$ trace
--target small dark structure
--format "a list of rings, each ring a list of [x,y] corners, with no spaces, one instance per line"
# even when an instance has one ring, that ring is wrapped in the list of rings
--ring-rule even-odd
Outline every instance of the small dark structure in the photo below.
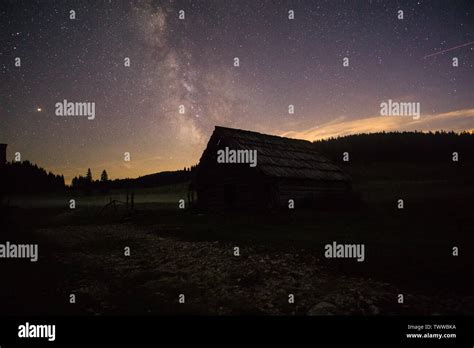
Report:
[[[195,176],[191,185],[192,189],[197,193],[197,203],[199,207],[212,209],[237,208],[265,209],[282,207],[287,209],[292,199],[295,207],[322,206],[331,202],[339,202],[348,197],[351,190],[351,178],[337,166],[319,154],[312,143],[308,141],[291,139],[242,130],[216,126],[214,131],[202,156]],[[218,163],[218,150],[227,148],[235,150],[257,150],[257,164],[255,168],[243,163]]]
[[[3,168],[5,166],[6,162],[6,152],[7,144],[0,144],[0,168]]]
[[[5,171],[6,167],[6,152],[7,144],[0,144],[0,207],[3,203],[3,198],[5,194],[7,184],[6,183],[6,175]]]

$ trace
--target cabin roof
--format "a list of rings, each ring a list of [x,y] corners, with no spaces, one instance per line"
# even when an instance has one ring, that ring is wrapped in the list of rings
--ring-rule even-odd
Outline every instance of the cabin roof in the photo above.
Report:
[[[256,132],[217,126],[216,126],[213,134],[218,140],[222,138],[231,149],[257,150],[257,164],[256,169],[265,175],[270,177],[283,178],[292,178],[318,180],[341,181],[350,181],[349,176],[340,168],[318,153],[315,148],[314,144],[308,141],[294,139],[264,134]]]

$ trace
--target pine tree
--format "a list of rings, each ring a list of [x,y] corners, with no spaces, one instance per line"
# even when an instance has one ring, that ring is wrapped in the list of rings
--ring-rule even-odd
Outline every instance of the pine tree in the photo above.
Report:
[[[89,182],[92,182],[92,175],[91,170],[92,169],[88,168],[86,176],[86,180]]]
[[[100,181],[103,182],[107,182],[108,180],[108,175],[105,169],[104,169],[102,173],[101,172],[101,177]]]

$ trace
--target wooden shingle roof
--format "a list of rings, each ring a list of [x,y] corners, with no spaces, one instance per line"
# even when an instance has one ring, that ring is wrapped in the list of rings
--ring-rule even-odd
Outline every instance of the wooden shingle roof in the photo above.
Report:
[[[285,178],[293,178],[317,180],[340,181],[350,181],[349,176],[340,168],[319,154],[316,150],[314,144],[308,141],[281,137],[243,130],[216,126],[212,137],[224,140],[227,145],[232,149],[257,150],[257,164],[256,169],[265,175],[272,177]]]

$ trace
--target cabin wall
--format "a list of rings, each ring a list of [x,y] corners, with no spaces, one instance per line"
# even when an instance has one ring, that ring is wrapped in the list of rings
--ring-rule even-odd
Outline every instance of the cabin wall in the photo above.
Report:
[[[280,206],[287,207],[290,199],[291,199],[295,202],[295,206],[304,207],[310,207],[323,206],[326,204],[331,204],[335,201],[339,201],[345,199],[351,190],[349,182],[332,181],[300,180],[282,179],[278,181],[277,187]]]
[[[254,172],[243,169],[232,173],[225,171],[216,171],[208,176],[204,185],[203,181],[197,188],[197,200],[199,206],[215,210],[226,209],[244,210],[242,209],[263,210],[271,208],[287,208],[291,198],[295,203],[295,207],[304,208],[329,206],[340,203],[350,196],[350,186],[348,182],[279,179],[268,178]]]
[[[248,165],[217,165],[206,168],[201,172],[206,174],[199,178],[196,183],[195,187],[197,194],[197,204],[201,207],[213,209],[255,209],[264,208],[268,205],[265,189],[268,186],[262,176],[253,168],[249,168]]]

